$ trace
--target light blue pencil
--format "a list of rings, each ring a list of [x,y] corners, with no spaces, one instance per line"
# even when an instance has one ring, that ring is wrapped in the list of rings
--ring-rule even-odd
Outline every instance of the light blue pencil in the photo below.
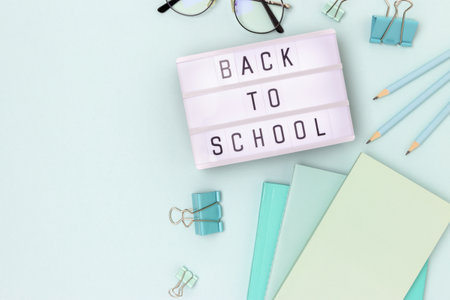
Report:
[[[377,96],[372,99],[375,100],[393,93],[394,92],[415,79],[419,77],[428,71],[434,68],[445,61],[450,58],[450,49],[428,62],[424,65],[408,74],[387,87],[380,92]]]
[[[410,103],[393,117],[387,122],[379,128],[367,142],[367,144],[377,139],[387,132],[404,118],[413,111],[450,80],[450,70],[444,76],[434,83],[417,97]]]
[[[408,150],[405,155],[407,155],[417,148],[418,147],[425,142],[425,141],[440,124],[450,113],[450,102],[448,102],[446,106],[443,109],[416,138],[409,149]]]

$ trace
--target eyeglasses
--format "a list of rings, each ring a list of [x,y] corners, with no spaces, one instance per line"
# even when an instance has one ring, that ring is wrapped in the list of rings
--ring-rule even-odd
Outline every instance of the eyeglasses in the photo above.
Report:
[[[291,6],[285,3],[281,0],[276,1],[266,0],[231,0],[231,6],[237,20],[242,27],[251,32],[261,34],[268,33],[276,30],[277,32],[281,33],[285,32],[281,24],[284,14],[284,9],[289,9]],[[215,2],[215,0],[165,0],[167,2],[158,8],[159,13],[163,13],[171,9],[182,15],[189,16],[196,16],[202,14],[212,6]]]

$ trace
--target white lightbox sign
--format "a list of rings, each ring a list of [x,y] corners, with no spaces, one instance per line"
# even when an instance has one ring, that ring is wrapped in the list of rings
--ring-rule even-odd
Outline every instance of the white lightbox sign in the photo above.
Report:
[[[202,169],[332,145],[353,140],[354,134],[335,31],[331,29],[321,31],[190,56],[177,59],[178,72],[195,161],[197,168]]]

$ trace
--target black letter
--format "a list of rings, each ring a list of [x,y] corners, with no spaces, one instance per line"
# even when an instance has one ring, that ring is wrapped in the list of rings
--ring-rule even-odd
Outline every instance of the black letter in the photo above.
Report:
[[[286,50],[285,54],[282,48],[281,50],[283,61],[284,67],[288,66],[286,64],[286,59],[290,64],[292,67],[293,65],[291,61],[288,56],[288,53],[290,48],[288,47]]]
[[[248,69],[249,69],[252,74],[253,72],[253,71],[246,56],[243,56],[242,74],[243,75],[245,75],[245,70]]]
[[[281,144],[279,143],[284,143],[285,139],[283,129],[284,128],[280,125],[275,125],[273,128],[273,132],[276,143]],[[282,140],[280,141],[278,141],[276,132],[276,128],[280,128],[281,134],[282,136]]]
[[[253,128],[253,133],[255,145],[256,148],[258,148],[257,140],[260,139],[262,143],[263,148],[265,146],[264,143],[263,137],[262,130],[263,129],[259,128],[259,134],[260,134],[257,138],[255,130]]]
[[[280,104],[279,95],[277,89],[273,88],[273,89],[268,90],[268,94],[270,102],[271,107],[278,107]],[[275,92],[277,100],[277,103],[274,105],[272,102],[271,92],[275,91],[273,92]]]
[[[299,120],[294,123],[295,130],[297,139],[299,139],[300,140],[305,138],[306,136],[305,129],[303,121]],[[302,124],[303,136],[299,137],[297,124],[298,124],[300,123]]]
[[[213,154],[217,155],[221,155],[223,153],[223,149],[221,145],[222,144],[215,144],[214,141],[216,139],[219,141],[217,142],[221,142],[221,141],[220,137],[216,136],[215,136],[211,138],[211,143],[214,147],[215,146],[219,147],[220,151],[216,152],[216,150],[213,150]]]
[[[319,132],[318,121],[317,123],[317,118],[315,118],[315,123],[317,135],[320,136],[326,135],[326,134],[325,132],[321,133]]]
[[[223,60],[219,61],[219,62],[221,70],[222,79],[230,78],[232,76],[230,66],[230,64],[228,60]],[[225,75],[225,70],[228,71],[228,75]],[[223,65],[223,63],[226,63],[226,66]]]
[[[268,71],[272,69],[273,67],[272,63],[271,65],[270,63],[270,67],[268,68],[265,67],[265,64],[263,56],[266,55],[269,57],[271,57],[271,54],[268,52],[265,52],[261,53],[261,59],[263,70]]]
[[[256,110],[255,101],[254,97],[253,95],[257,93],[255,90],[254,92],[250,92],[246,94],[249,95],[250,95],[252,99],[253,109]]]
[[[241,144],[240,148],[236,148],[235,141],[234,137],[237,136],[240,138],[242,138],[241,134],[239,133],[233,133],[231,137],[232,137],[232,140],[233,148],[235,152],[239,152],[243,150],[244,148],[242,144]]]

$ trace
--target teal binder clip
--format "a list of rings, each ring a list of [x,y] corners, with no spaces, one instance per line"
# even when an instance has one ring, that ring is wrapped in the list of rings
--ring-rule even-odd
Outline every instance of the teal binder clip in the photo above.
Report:
[[[389,15],[390,5],[388,0],[385,1],[388,7],[386,14],[386,16],[372,16],[372,21],[370,41],[372,43],[382,43],[392,45],[400,45],[404,47],[411,47],[413,39],[415,35],[418,26],[418,22],[415,20],[405,18],[406,12],[414,6],[411,0],[398,0],[394,2],[395,12],[394,16],[390,19]],[[398,14],[398,8],[401,2],[406,1],[411,5],[403,12],[402,18],[397,18]]]
[[[337,7],[336,6],[336,5],[339,0],[336,0],[334,3],[330,2],[329,2],[323,7],[322,12],[324,14],[338,22],[340,21],[343,16],[345,12],[340,8],[343,3],[344,2],[348,0],[341,0],[341,1]]]
[[[177,283],[173,288],[169,290],[169,295],[175,298],[182,297],[183,295],[183,291],[186,286],[190,288],[194,288],[193,287],[196,283],[198,279],[198,277],[191,271],[187,268],[184,266],[177,272],[176,277],[179,281]]]
[[[186,209],[182,210],[176,207],[172,207],[169,212],[169,219],[172,224],[176,225],[181,222],[185,227],[189,227],[195,222],[195,230],[196,234],[201,236],[219,232],[223,232],[223,224],[221,220],[222,214],[222,208],[220,204],[220,192],[214,191],[215,192],[197,193],[192,194],[192,201],[193,209]],[[173,221],[172,215],[174,211],[178,211],[181,215],[177,221]],[[189,214],[193,216],[189,217],[185,216],[185,214]]]

